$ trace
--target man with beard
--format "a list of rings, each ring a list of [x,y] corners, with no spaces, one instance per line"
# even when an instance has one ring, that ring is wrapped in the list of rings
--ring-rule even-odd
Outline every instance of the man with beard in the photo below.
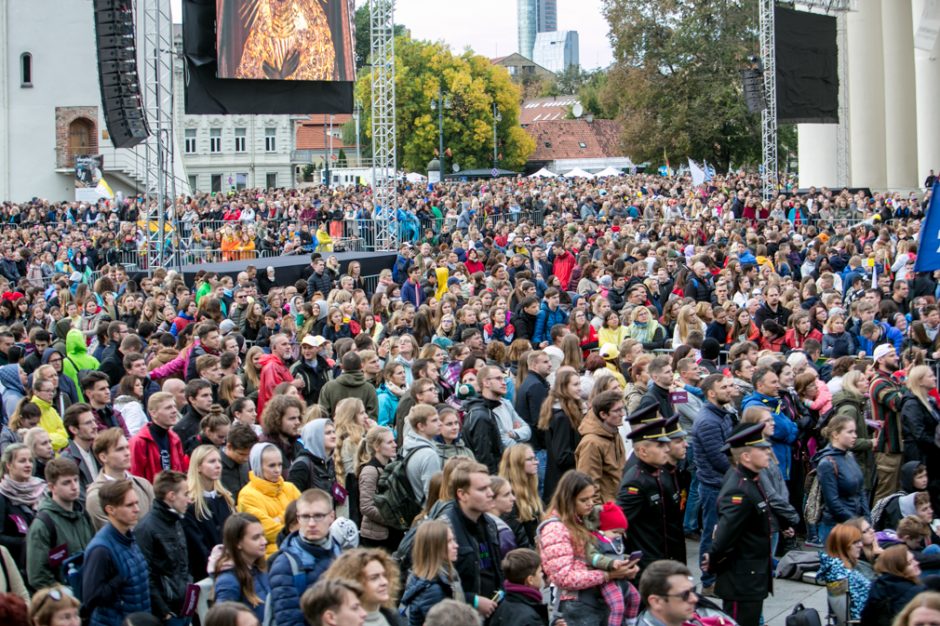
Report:
[[[902,436],[900,410],[903,391],[901,386],[892,375],[898,368],[898,355],[892,344],[883,344],[876,347],[874,351],[875,375],[870,384],[870,396],[872,419],[882,424],[875,455],[877,472],[877,483],[874,502],[898,491],[899,470],[902,459]]]

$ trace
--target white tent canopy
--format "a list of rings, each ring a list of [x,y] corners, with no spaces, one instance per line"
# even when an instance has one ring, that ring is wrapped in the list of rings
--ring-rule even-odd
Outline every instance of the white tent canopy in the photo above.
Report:
[[[426,176],[416,172],[412,172],[405,175],[405,179],[410,183],[418,183],[426,180]]]
[[[599,178],[611,176],[620,176],[624,174],[621,171],[612,167],[607,167],[594,175]]]
[[[566,178],[594,178],[594,175],[586,171],[579,168],[576,168],[562,175]]]
[[[558,175],[554,173],[543,167],[539,170],[533,174],[529,175],[529,178],[554,178]]]

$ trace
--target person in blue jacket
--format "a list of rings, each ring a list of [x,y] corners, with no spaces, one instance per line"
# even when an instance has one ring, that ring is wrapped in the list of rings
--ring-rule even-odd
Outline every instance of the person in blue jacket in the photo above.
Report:
[[[222,569],[214,579],[214,595],[216,603],[227,601],[237,602],[246,605],[253,611],[259,622],[263,622],[266,603],[271,589],[268,573],[263,570],[267,542],[263,528],[257,518],[249,513],[234,513],[226,520],[223,529],[223,552],[219,562]],[[251,587],[243,586],[241,580],[251,581]]]
[[[332,495],[314,487],[303,492],[297,502],[297,512],[298,530],[291,533],[284,540],[279,551],[273,557],[270,572],[269,610],[275,615],[277,626],[305,626],[306,622],[300,606],[300,598],[305,590],[315,584],[341,552],[340,546],[330,535],[330,527],[335,518]]]
[[[799,432],[798,425],[784,413],[779,395],[780,389],[779,379],[772,369],[763,367],[756,370],[753,377],[755,391],[744,399],[742,405],[742,411],[751,406],[762,406],[770,411],[774,419],[774,433],[770,439],[774,453],[780,466],[780,470],[785,480],[789,480],[790,476],[792,453],[792,445],[797,439]]]
[[[891,343],[899,355],[902,351],[904,340],[903,334],[897,329],[889,325],[885,322],[879,322],[872,321],[864,322],[860,327],[858,341],[860,351],[864,351],[869,358],[874,354],[874,349],[879,345],[885,343]]]
[[[822,495],[822,516],[818,525],[819,541],[824,543],[835,524],[842,523],[856,517],[868,518],[870,514],[867,495],[864,490],[864,476],[853,456],[847,452],[855,445],[857,437],[855,418],[848,415],[837,415],[830,420],[822,433],[830,441],[826,447],[815,455],[812,461],[816,469],[817,479]]]
[[[558,290],[554,288],[550,288],[545,291],[543,301],[536,319],[536,323],[532,343],[535,348],[544,348],[551,343],[550,334],[552,326],[559,324],[564,325],[568,323],[568,315],[560,306],[560,294]]]

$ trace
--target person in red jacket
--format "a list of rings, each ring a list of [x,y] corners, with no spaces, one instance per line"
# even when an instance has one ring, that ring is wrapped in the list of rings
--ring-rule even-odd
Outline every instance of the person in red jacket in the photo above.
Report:
[[[565,249],[563,243],[559,242],[555,242],[552,247],[553,257],[552,273],[559,279],[562,289],[567,291],[576,263],[576,258],[571,252]]]
[[[171,429],[179,417],[174,396],[167,392],[155,392],[148,401],[148,410],[152,421],[139,431],[129,442],[131,459],[131,473],[152,482],[159,472],[169,470],[187,473],[190,459],[185,455],[180,437]]]
[[[283,334],[276,334],[270,340],[271,354],[262,356],[259,361],[261,367],[257,405],[257,414],[261,416],[265,405],[272,396],[275,388],[279,384],[285,382],[293,383],[298,389],[302,389],[305,383],[299,378],[295,378],[291,375],[287,363],[290,357],[291,349],[288,337]]]
[[[784,344],[791,350],[802,350],[807,339],[814,339],[822,343],[822,335],[820,331],[812,328],[809,312],[801,310],[794,313],[789,320],[791,327],[786,332],[784,340]]]

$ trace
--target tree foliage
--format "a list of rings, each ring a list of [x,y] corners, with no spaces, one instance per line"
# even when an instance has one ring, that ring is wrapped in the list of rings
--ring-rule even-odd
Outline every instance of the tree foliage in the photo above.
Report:
[[[610,25],[615,62],[603,87],[589,106],[616,113],[623,125],[623,148],[637,161],[661,162],[664,152],[675,162],[687,157],[707,160],[724,168],[732,161],[737,165],[760,162],[760,116],[748,113],[745,106],[740,71],[746,64],[747,57],[758,52],[758,8],[756,0],[604,0],[604,13]]]
[[[355,11],[354,18],[355,33],[354,34],[354,43],[355,63],[357,71],[367,64],[370,51],[370,24],[369,5],[367,1]],[[395,24],[394,31],[396,36],[403,35],[406,31],[403,25]]]
[[[520,170],[534,149],[534,142],[519,124],[520,92],[505,69],[494,65],[487,59],[469,51],[456,56],[443,44],[412,40],[405,35],[395,40],[396,70],[396,124],[399,167],[412,171],[423,171],[438,147],[438,113],[430,107],[440,92],[449,97],[451,107],[443,112],[444,147],[452,153],[447,164],[458,163],[462,169],[484,168],[492,166],[493,140],[493,105],[494,99],[502,117],[497,126],[501,168]],[[362,102],[371,102],[371,77],[369,72],[362,72],[356,84],[356,97]],[[363,107],[362,123],[371,138],[371,109]]]

